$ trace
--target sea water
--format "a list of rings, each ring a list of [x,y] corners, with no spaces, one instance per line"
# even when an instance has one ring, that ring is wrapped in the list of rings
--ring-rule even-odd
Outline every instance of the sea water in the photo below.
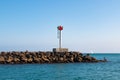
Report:
[[[23,64],[7,65],[9,64],[5,65],[0,64],[0,80],[120,80],[120,54],[114,54],[116,53],[110,54],[99,54],[98,53],[90,55],[96,57],[98,59],[103,59],[104,57],[109,60],[108,61],[108,62],[91,63],[67,63],[51,64]]]

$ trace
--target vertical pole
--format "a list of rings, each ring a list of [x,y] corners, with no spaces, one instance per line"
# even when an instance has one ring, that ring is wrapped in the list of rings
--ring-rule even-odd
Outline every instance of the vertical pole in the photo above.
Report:
[[[61,48],[62,40],[61,41],[62,35],[61,37],[62,33],[61,35],[62,32],[60,32],[64,29],[63,28],[62,26],[58,26],[57,28],[59,32],[58,36],[59,34],[58,39],[59,37],[59,52],[61,52]]]
[[[59,48],[61,52],[61,31],[60,29],[60,33],[59,44]]]

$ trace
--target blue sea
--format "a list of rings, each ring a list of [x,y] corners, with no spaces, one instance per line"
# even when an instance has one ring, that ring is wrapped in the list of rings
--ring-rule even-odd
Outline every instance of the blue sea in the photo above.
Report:
[[[0,80],[120,80],[120,54],[114,54],[116,53],[110,54],[99,54],[98,53],[90,55],[96,57],[98,59],[103,59],[104,57],[109,60],[108,61],[108,62],[91,63],[67,63],[51,64],[22,64],[8,65],[4,65],[0,64]]]

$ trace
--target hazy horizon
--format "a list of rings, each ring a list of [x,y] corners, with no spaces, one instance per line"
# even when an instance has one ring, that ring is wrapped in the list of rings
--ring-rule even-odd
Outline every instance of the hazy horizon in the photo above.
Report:
[[[62,32],[62,47],[67,48],[69,48],[69,51],[92,52],[91,51],[95,53],[97,52],[108,53],[119,53],[120,51],[120,4],[120,0],[0,0],[0,51],[23,51],[27,50],[32,51],[52,51],[53,48],[58,47],[57,30],[57,26],[61,25],[65,28]]]

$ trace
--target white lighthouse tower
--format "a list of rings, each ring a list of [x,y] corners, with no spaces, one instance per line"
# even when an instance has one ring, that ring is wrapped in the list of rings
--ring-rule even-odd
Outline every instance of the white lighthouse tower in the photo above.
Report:
[[[53,52],[68,52],[68,48],[62,48],[62,35],[63,25],[62,27],[61,25],[57,27],[58,33],[57,33],[59,41],[59,48],[53,48]]]

